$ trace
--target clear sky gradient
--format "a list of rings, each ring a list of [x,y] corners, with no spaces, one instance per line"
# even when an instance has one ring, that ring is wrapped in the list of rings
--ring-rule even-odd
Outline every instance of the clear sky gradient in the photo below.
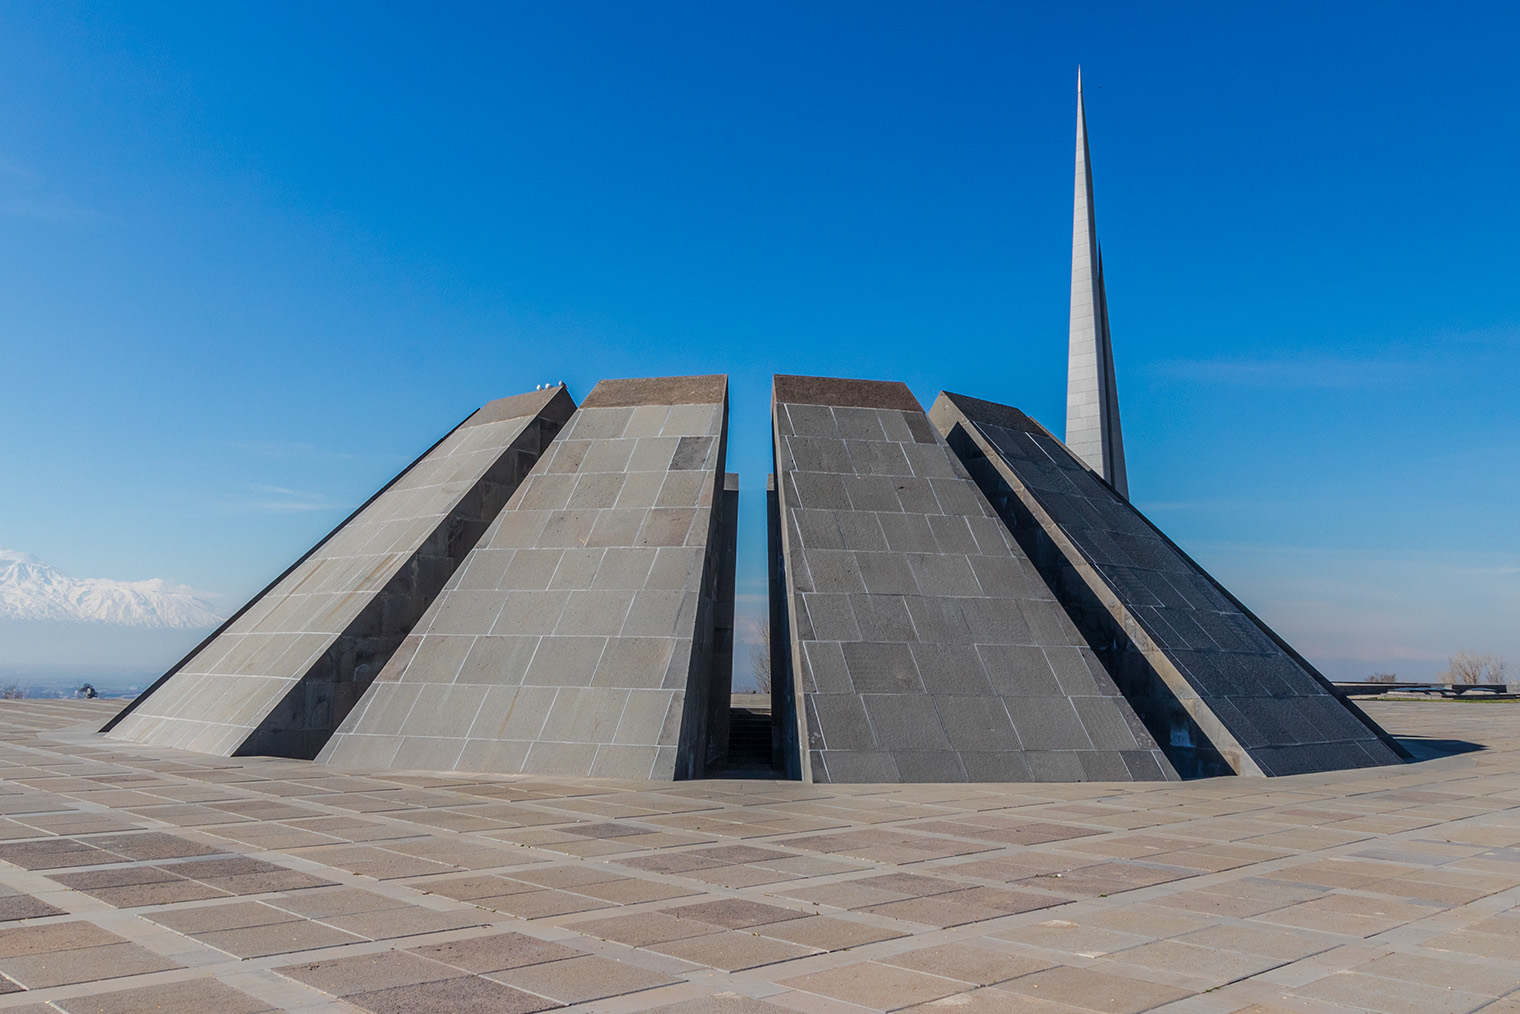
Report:
[[[0,540],[80,577],[163,578],[215,593],[229,610],[269,580],[410,459],[482,402],[563,378],[578,399],[601,377],[727,372],[731,379],[730,469],[759,491],[769,468],[768,395],[773,372],[903,379],[927,406],[941,388],[1019,405],[1058,433],[1063,429],[1076,66],[1082,64],[1132,496],[1139,507],[1330,676],[1433,676],[1456,649],[1503,653],[1520,666],[1520,87],[1512,65],[1520,26],[1513,5],[848,3],[48,4],[10,0],[0,10]],[[744,499],[740,595],[763,596],[763,499]]]

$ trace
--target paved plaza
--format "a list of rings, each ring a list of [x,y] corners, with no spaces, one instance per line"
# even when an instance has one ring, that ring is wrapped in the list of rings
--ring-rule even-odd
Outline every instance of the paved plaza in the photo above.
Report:
[[[0,1009],[41,1012],[527,1012],[543,1010],[739,1014],[887,1011],[1206,1014],[1520,1012],[1520,706],[1503,703],[1369,703],[1369,714],[1424,759],[1414,764],[1268,779],[1227,777],[1179,783],[820,785],[766,781],[634,782],[362,771],[281,759],[212,757],[107,740],[91,734],[121,702],[20,701],[0,703]]]

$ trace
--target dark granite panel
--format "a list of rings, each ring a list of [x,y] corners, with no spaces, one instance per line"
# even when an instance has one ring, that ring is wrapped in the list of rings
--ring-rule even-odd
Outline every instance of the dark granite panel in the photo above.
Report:
[[[1086,664],[1073,625],[969,476],[900,385],[777,377],[773,409],[777,471],[773,559],[774,599],[786,607],[772,626],[789,632],[780,669],[793,694],[801,694],[800,724],[814,779],[867,781],[1127,777],[1131,769],[1157,778],[1176,776],[1107,674]],[[1150,766],[1128,763],[1120,752],[1155,753]],[[1023,738],[1008,713],[1021,709],[1031,727]],[[1059,654],[1060,680],[1041,646]],[[1085,769],[1076,751],[1096,754]],[[1025,755],[1037,752],[1062,754],[1035,761]]]
[[[950,743],[935,707],[935,699],[928,694],[864,694],[862,699],[878,741],[894,750],[937,751],[950,749]]]
[[[922,751],[894,750],[892,754],[901,782],[925,782],[938,783],[967,781],[967,776],[957,753],[948,750],[938,751]]]
[[[1007,528],[1039,563],[1044,582],[1083,607],[1074,613],[1103,666],[1131,696],[1152,732],[1175,725],[1177,706],[1155,665],[1170,666],[1256,764],[1271,774],[1394,762],[1399,758],[1385,734],[1351,712],[1329,692],[1321,678],[1130,505],[1041,428],[1016,410],[956,395],[940,395],[933,418],[988,495],[999,503]],[[1179,766],[1197,744],[1198,728],[1184,735],[1164,738]],[[1160,651],[1161,658],[1145,658],[1126,630],[1135,624]],[[1031,622],[1031,635],[1044,643],[1055,635]],[[1117,598],[1118,605],[1095,608],[1099,594]],[[977,572],[985,585],[1008,586],[1006,581]],[[1097,738],[1114,732],[1097,732],[1101,719],[1086,723]],[[988,663],[996,685],[1000,674]]]

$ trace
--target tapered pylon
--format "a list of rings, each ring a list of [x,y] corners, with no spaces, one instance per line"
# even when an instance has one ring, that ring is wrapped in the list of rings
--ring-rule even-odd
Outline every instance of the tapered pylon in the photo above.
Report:
[[[1093,207],[1091,167],[1079,68],[1077,116],[1066,434],[1066,445],[1128,500],[1128,489],[1100,248],[1097,240]]]

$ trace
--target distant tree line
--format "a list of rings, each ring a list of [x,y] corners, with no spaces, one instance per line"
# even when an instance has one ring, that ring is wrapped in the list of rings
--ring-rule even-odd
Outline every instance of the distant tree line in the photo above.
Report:
[[[1437,676],[1436,682],[1465,685],[1508,683],[1507,661],[1498,654],[1482,654],[1461,650],[1449,658],[1447,669]],[[1389,672],[1379,672],[1369,676],[1367,682],[1376,683],[1399,683],[1397,674]]]

